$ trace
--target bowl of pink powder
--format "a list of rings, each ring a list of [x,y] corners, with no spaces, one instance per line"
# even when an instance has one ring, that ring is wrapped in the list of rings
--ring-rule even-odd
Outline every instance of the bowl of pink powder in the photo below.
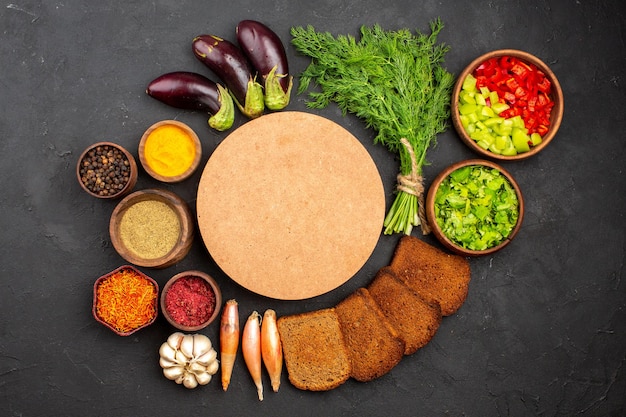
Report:
[[[172,277],[165,285],[161,293],[160,303],[162,314],[171,325],[182,331],[191,332],[205,328],[218,317],[222,301],[221,292],[215,280],[206,273],[195,270],[180,272]]]

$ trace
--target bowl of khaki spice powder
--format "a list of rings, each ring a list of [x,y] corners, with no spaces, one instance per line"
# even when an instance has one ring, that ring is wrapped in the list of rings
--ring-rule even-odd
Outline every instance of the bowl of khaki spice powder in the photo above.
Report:
[[[139,144],[138,151],[140,162],[147,173],[154,178],[162,182],[173,183],[183,181],[193,174],[200,163],[202,151],[201,143],[197,135],[187,124],[174,120],[164,120],[151,125],[144,133]]]
[[[85,192],[97,198],[108,199],[120,198],[130,192],[136,184],[138,175],[136,161],[130,152],[120,145],[110,142],[100,142],[93,144],[83,151],[78,160],[76,171],[79,183]]]
[[[119,255],[132,264],[145,267],[162,268],[173,265],[183,259],[190,250],[194,233],[194,227],[190,209],[186,202],[173,192],[161,189],[145,189],[133,193],[125,197],[115,208],[110,218],[109,231],[112,243]]]

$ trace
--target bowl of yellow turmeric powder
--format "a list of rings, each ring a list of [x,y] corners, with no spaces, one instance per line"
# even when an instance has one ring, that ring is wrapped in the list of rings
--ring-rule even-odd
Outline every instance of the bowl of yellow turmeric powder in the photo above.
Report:
[[[200,163],[202,152],[201,143],[195,131],[185,124],[175,120],[164,120],[153,124],[144,133],[140,141],[138,151],[140,162],[147,173],[154,178],[162,182],[171,183],[183,181],[192,175]]]
[[[127,336],[151,324],[156,320],[158,313],[158,305],[159,287],[156,281],[130,265],[123,265],[97,279],[94,284],[93,307],[93,315],[96,320],[121,336]]]

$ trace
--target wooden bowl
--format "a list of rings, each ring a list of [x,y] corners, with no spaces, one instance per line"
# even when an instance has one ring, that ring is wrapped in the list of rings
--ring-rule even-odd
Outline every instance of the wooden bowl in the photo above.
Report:
[[[139,330],[152,324],[156,319],[158,315],[158,309],[159,287],[157,282],[153,279],[132,266],[128,265],[123,265],[97,279],[94,284],[92,314],[96,320],[110,329],[120,336],[127,336],[132,334]],[[146,281],[153,286],[154,295],[154,299],[145,300],[139,307],[149,310],[153,313],[142,322],[131,328],[122,330],[100,313],[98,291],[100,286],[116,275],[123,273],[129,273]],[[124,300],[117,300],[122,302]]]
[[[218,317],[221,307],[222,301],[222,297],[220,289],[216,281],[210,276],[203,272],[195,270],[191,270],[178,273],[171,278],[165,285],[161,294],[160,303],[162,314],[170,324],[181,331],[192,332],[200,330],[206,327],[214,321]],[[191,311],[200,311],[201,314],[209,317],[198,323],[183,324],[175,312],[170,311],[168,300],[168,294],[172,289],[181,295],[184,298],[178,299],[172,298],[170,302],[174,305],[180,307],[186,307]],[[209,297],[207,300],[198,301],[200,294]],[[191,283],[183,284],[181,280],[187,279],[193,280]],[[191,297],[184,297],[184,295],[191,295]],[[181,318],[185,319],[183,312]],[[173,293],[171,297],[176,297]]]
[[[109,230],[112,243],[119,255],[132,264],[145,267],[162,268],[173,265],[183,259],[190,250],[194,234],[194,225],[192,216],[189,208],[185,201],[172,192],[160,189],[147,189],[132,193],[119,202],[113,211],[110,219]]]
[[[518,184],[511,174],[499,165],[491,161],[479,159],[471,159],[455,163],[443,170],[434,180],[431,185],[427,194],[426,203],[426,214],[433,233],[438,240],[448,249],[455,253],[465,256],[482,256],[494,253],[502,249],[510,243],[517,234],[522,224],[524,213],[524,200],[520,188]],[[497,245],[480,250],[474,250],[464,247],[446,235],[438,223],[436,215],[436,203],[437,191],[441,184],[450,174],[458,169],[463,168],[468,166],[481,166],[498,170],[508,181],[516,193],[518,202],[518,217],[514,226],[507,236]]]
[[[186,179],[193,174],[199,165],[202,154],[202,150],[201,143],[196,133],[187,125],[181,122],[174,120],[164,120],[156,123],[149,127],[144,133],[140,141],[138,151],[140,162],[147,173],[154,178],[160,181],[168,183],[174,183],[182,181]],[[174,129],[180,134],[187,136],[189,140],[188,150],[193,149],[194,154],[191,160],[185,161],[187,164],[183,171],[178,171],[171,175],[167,175],[159,171],[158,167],[150,165],[150,160],[146,154],[151,148],[153,152],[160,148],[156,145],[152,145],[161,135],[165,135],[165,129]],[[182,149],[178,148],[176,149],[170,149],[160,150],[159,163],[164,164],[171,163],[177,159],[181,158]]]
[[[459,75],[453,89],[451,104],[451,113],[453,124],[458,134],[464,143],[481,156],[497,160],[519,160],[528,158],[542,151],[554,138],[560,126],[563,116],[563,93],[559,81],[552,71],[545,63],[535,56],[529,53],[512,49],[503,49],[490,52],[480,56],[471,62]],[[533,64],[541,71],[545,74],[552,84],[552,90],[549,96],[554,102],[554,107],[551,109],[549,130],[543,135],[541,144],[531,146],[529,151],[508,156],[495,153],[478,145],[476,141],[467,133],[461,121],[459,110],[459,103],[460,95],[465,78],[484,62],[492,58],[506,56],[515,57],[527,63]]]
[[[92,144],[81,153],[76,166],[76,173],[78,181],[82,189],[90,195],[102,199],[113,199],[120,198],[129,193],[133,189],[136,184],[138,175],[137,165],[133,155],[123,147],[112,142],[105,141]],[[118,151],[120,165],[117,163],[110,163],[110,160],[105,153],[107,151]],[[96,187],[96,182],[102,185]],[[92,164],[99,164],[97,168]],[[102,157],[106,158],[104,163]],[[90,164],[90,159],[94,163]]]

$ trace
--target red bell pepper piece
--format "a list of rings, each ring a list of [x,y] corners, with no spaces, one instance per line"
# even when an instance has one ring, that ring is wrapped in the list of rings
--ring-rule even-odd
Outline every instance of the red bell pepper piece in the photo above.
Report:
[[[515,103],[516,99],[516,98],[515,94],[508,91],[504,91],[502,95],[505,101],[511,103]],[[500,92],[499,93],[500,95]]]
[[[506,55],[505,55],[501,57],[498,63],[500,67],[504,69],[508,69],[513,65],[514,59],[513,57]]]
[[[535,112],[538,99],[537,95],[533,95],[528,99],[527,104],[527,106],[530,112]]]
[[[544,107],[550,102],[550,98],[548,97],[542,92],[537,95],[537,98],[536,107],[540,109]]]
[[[551,83],[544,73],[535,66],[512,56],[502,56],[498,58],[492,58],[480,64],[473,73],[477,80],[477,88],[485,87],[497,92],[501,102],[508,104],[510,108],[500,113],[502,117],[508,118],[519,115],[523,118],[524,122],[530,133],[536,132],[543,136],[549,130],[550,120],[550,113],[554,105],[550,97],[551,91]]]
[[[537,123],[532,129],[529,129],[529,134],[535,133],[539,133],[542,136],[544,136],[547,132],[549,130],[547,125],[542,125]],[[541,127],[543,126],[546,128],[545,129]]]
[[[547,77],[543,76],[544,77],[540,78],[536,84],[538,89],[542,92],[546,94],[548,94],[551,88],[551,83],[549,79]]]
[[[514,90],[514,94],[516,98],[525,98],[527,95],[526,90],[520,86]]]
[[[514,91],[520,86],[518,82],[514,77],[509,77],[505,82],[506,86],[509,90],[510,91]]]

